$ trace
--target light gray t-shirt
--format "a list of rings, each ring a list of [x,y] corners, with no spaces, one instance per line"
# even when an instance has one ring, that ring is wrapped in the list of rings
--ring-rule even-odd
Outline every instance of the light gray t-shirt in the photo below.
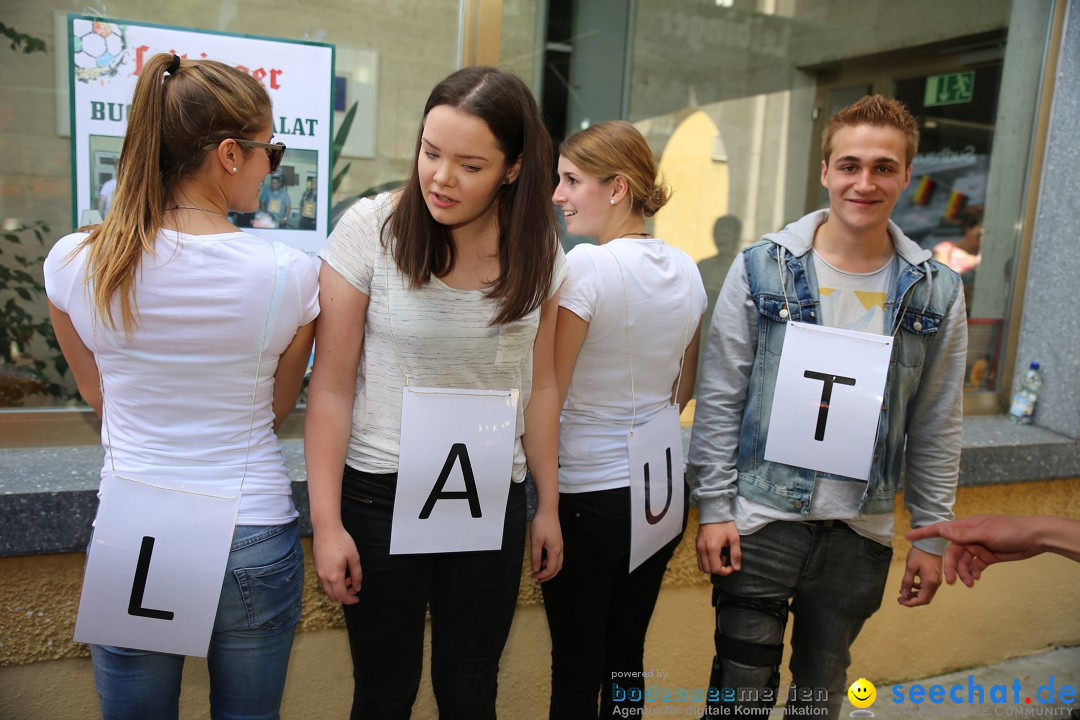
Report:
[[[768,505],[737,496],[735,507],[736,526],[741,534],[749,534],[776,520],[792,521],[841,519],[859,534],[887,546],[892,545],[894,512],[857,515],[854,510],[858,508],[866,487],[866,482],[852,479],[839,479],[824,473],[817,473],[809,514],[788,513]],[[839,270],[811,251],[819,292],[822,325],[877,334],[884,334],[884,307],[890,288],[894,286],[897,269],[897,259],[895,255],[880,268],[869,273],[850,273]]]
[[[398,468],[402,390],[407,374],[413,387],[519,390],[513,480],[520,483],[525,477],[525,456],[521,440],[524,430],[524,410],[531,396],[533,342],[539,325],[540,309],[536,308],[520,320],[500,325],[489,324],[497,311],[497,301],[485,297],[482,290],[454,290],[435,277],[420,288],[410,289],[408,279],[398,271],[390,248],[381,245],[381,229],[392,208],[392,196],[387,193],[372,199],[362,199],[344,214],[319,256],[358,290],[369,296],[362,355],[357,380],[350,441],[346,461],[349,466],[370,473],[394,473]],[[548,299],[557,291],[567,273],[565,256],[560,247]]]

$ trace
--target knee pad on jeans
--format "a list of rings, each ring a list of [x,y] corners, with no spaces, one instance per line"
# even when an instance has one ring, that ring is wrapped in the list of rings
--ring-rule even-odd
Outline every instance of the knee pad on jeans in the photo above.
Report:
[[[714,641],[716,652],[710,684],[714,687],[724,687],[722,659],[750,667],[773,669],[767,685],[774,690],[779,688],[780,668],[784,647],[782,640],[778,643],[755,643],[732,637],[723,633],[721,629],[720,615],[721,609],[733,609],[765,615],[774,619],[779,626],[779,638],[783,637],[788,615],[788,603],[784,600],[759,599],[733,596],[714,587],[713,594],[713,604],[716,611],[716,622],[714,634]]]

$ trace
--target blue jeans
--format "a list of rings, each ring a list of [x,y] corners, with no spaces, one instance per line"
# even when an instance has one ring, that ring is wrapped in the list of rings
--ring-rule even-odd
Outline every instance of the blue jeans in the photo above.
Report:
[[[541,585],[552,642],[552,687],[549,716],[552,720],[598,718],[598,692],[600,700],[599,717],[611,717],[626,711],[640,716],[643,705],[643,655],[646,631],[653,613],[667,565],[682,538],[682,532],[633,571],[628,573],[631,535],[630,488],[623,488],[582,493],[567,493],[560,495],[559,512],[564,542],[564,565],[559,575]]]
[[[716,650],[710,683],[713,688],[729,688],[746,693],[742,700],[709,702],[710,709],[725,705],[727,715],[737,706],[771,708],[777,700],[784,633],[789,612],[794,615],[790,664],[795,691],[789,688],[778,691],[794,718],[812,707],[826,710],[830,720],[838,720],[843,696],[847,688],[846,671],[850,663],[850,648],[865,621],[880,607],[893,550],[860,535],[841,521],[797,522],[776,521],[741,539],[742,569],[727,576],[713,575],[713,602],[716,612]],[[772,695],[752,692],[771,687]]]
[[[234,533],[207,659],[210,679],[210,709],[213,720],[278,719],[279,710],[296,624],[300,617],[304,575],[304,565],[297,521],[277,526],[236,526]],[[97,690],[104,720],[177,719],[184,656],[92,644],[91,649]]]
[[[408,720],[421,680],[426,614],[430,606],[432,637],[431,680],[441,720],[494,720],[499,662],[510,629],[518,597],[525,538],[526,495],[523,483],[510,483],[501,550],[488,551],[389,555],[396,474],[369,474],[345,466],[342,490],[342,521],[357,544],[363,576],[358,603],[343,606],[353,663],[354,693],[351,715],[352,720]]]

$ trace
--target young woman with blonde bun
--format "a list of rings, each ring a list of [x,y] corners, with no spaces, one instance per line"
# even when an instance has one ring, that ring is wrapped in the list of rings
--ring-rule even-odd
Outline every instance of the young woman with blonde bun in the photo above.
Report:
[[[601,718],[628,708],[640,708],[644,639],[666,566],[680,540],[682,532],[630,573],[631,511],[628,435],[631,427],[643,426],[675,403],[681,411],[693,394],[702,316],[706,306],[705,290],[693,259],[650,233],[645,222],[667,202],[668,190],[657,182],[657,166],[646,140],[632,125],[618,121],[599,124],[571,135],[561,144],[554,203],[562,209],[568,232],[597,239],[598,245],[577,245],[567,256],[569,272],[560,294],[556,341],[556,374],[563,403],[559,448],[560,519],[564,534],[565,558],[562,574],[542,587],[553,645],[551,719],[596,717],[599,693]]]

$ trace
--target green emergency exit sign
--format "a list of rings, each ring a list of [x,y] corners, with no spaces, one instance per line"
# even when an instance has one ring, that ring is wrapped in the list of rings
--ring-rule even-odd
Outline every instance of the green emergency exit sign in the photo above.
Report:
[[[924,106],[928,107],[955,104],[966,103],[972,101],[974,86],[975,70],[955,73],[929,76],[926,81],[924,100]]]

